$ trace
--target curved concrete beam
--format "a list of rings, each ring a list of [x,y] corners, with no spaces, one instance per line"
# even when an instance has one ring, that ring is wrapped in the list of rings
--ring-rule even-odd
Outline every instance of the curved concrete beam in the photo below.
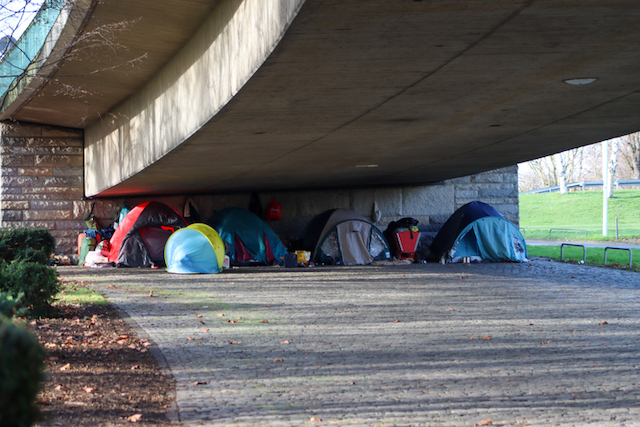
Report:
[[[94,195],[117,184],[141,171],[167,154],[196,132],[222,109],[259,68],[275,48],[302,6],[305,0],[220,0],[204,24],[185,47],[142,89],[104,119],[85,129],[85,191],[88,196]]]
[[[61,4],[53,3],[48,10],[41,10],[32,24],[15,44],[19,49],[22,39],[27,39],[26,44],[32,43],[28,38],[33,38],[31,32],[36,33],[40,31],[37,21],[41,14],[57,12],[58,5],[60,10],[58,15],[37,53],[25,69],[19,69],[20,75],[15,78],[8,89],[0,99],[0,121],[9,118],[22,108],[29,102],[57,71],[62,63],[63,58],[70,48],[74,39],[84,26],[90,14],[93,3],[97,0],[76,0],[72,2],[65,1]]]

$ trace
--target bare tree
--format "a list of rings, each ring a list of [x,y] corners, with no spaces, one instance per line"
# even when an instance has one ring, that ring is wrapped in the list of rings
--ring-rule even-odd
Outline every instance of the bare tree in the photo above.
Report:
[[[640,132],[636,132],[622,137],[620,139],[622,143],[622,150],[621,155],[626,164],[630,169],[632,174],[631,179],[640,179]]]

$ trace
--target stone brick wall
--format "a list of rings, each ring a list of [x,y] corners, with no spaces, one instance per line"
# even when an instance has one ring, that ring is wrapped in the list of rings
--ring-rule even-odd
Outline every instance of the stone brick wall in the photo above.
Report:
[[[88,212],[88,203],[82,200],[83,194],[83,138],[82,131],[21,123],[1,123],[0,128],[0,219],[2,228],[48,228],[56,240],[57,247],[56,252],[62,254],[75,253],[78,232],[85,228],[83,221]]]

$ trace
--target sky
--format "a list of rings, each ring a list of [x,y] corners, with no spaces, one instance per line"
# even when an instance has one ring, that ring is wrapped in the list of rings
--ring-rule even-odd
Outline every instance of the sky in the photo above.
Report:
[[[10,36],[17,40],[27,27],[37,13],[44,0],[0,0],[0,38],[4,36]]]

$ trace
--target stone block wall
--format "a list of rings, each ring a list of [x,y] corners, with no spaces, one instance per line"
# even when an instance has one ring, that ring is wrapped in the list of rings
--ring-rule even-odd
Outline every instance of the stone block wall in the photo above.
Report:
[[[61,254],[75,253],[77,235],[84,225],[83,219],[88,215],[89,203],[83,200],[83,140],[82,131],[22,123],[1,123],[0,128],[0,219],[2,228],[48,228],[56,240],[57,252]]]

